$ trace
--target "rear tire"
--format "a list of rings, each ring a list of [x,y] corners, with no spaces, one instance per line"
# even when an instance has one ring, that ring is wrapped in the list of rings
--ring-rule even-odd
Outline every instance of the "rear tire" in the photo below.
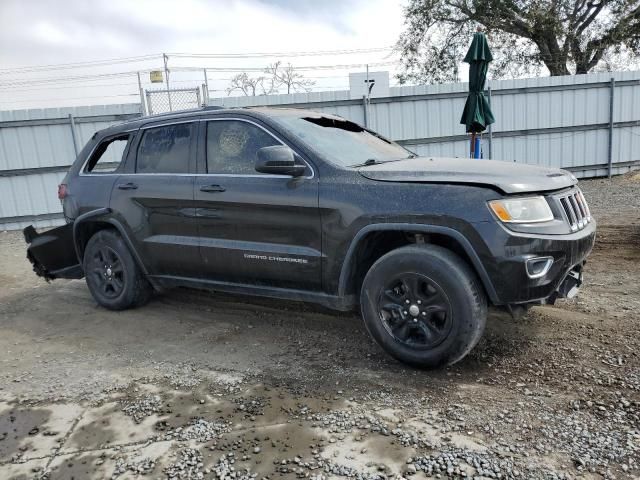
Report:
[[[113,230],[100,230],[91,237],[87,244],[84,252],[83,265],[87,284],[90,291],[97,303],[106,308],[113,310],[120,310],[140,306],[146,303],[151,298],[152,288],[134,259],[129,249],[119,234]]]
[[[478,278],[465,261],[447,249],[432,245],[412,245],[391,251],[376,261],[365,276],[361,293],[361,309],[366,328],[377,343],[394,358],[411,365],[424,368],[433,368],[456,363],[469,353],[479,340],[484,330],[487,314],[487,300]]]

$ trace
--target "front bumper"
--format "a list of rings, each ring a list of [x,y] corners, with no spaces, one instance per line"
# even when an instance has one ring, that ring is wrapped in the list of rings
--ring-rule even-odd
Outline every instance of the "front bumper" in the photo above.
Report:
[[[583,267],[595,243],[596,223],[593,221],[581,230],[567,235],[528,235],[510,231],[500,225],[495,225],[492,232],[483,232],[483,237],[492,239],[488,247],[491,253],[483,259],[488,274],[491,279],[500,305],[508,305],[532,303],[552,303],[558,298],[574,295],[582,282]],[[527,260],[550,256],[553,260],[552,265],[544,275],[532,279],[527,272]]]

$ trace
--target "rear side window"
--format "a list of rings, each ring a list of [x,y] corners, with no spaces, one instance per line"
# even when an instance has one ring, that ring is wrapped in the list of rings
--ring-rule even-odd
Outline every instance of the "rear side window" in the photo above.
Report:
[[[96,149],[87,163],[84,172],[87,173],[110,173],[115,172],[123,161],[131,136],[127,134],[122,136],[116,137],[103,141]]]
[[[136,173],[188,173],[191,148],[191,141],[194,130],[192,123],[185,123],[154,128],[150,128],[144,131],[137,154]]]

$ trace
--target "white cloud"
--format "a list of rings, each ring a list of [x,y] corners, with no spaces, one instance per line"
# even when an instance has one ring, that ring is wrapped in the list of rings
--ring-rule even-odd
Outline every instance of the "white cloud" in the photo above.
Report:
[[[4,0],[0,4],[0,43],[11,46],[0,51],[0,68],[29,65],[75,62],[164,52],[225,53],[279,51],[307,51],[368,48],[392,45],[397,39],[402,28],[402,0],[323,0],[180,0],[104,0],[100,1],[70,0],[64,2]],[[100,104],[100,98],[70,100],[74,98],[103,95],[105,103],[136,101],[137,83],[135,76],[110,80],[77,83],[77,88],[66,89],[64,83],[51,84],[51,89],[38,89],[28,81],[39,76],[32,74],[9,76],[0,74],[0,109],[28,106],[44,106],[67,99],[69,104]],[[297,66],[348,64],[382,61],[383,53],[346,56],[283,58]],[[190,61],[170,58],[170,67],[201,66],[261,67],[277,59],[207,60]],[[161,67],[161,59],[152,62],[114,66],[109,68],[51,72],[39,75],[58,78],[62,75],[102,73]],[[317,79],[318,85],[346,86],[348,71],[323,71],[307,74],[335,78]],[[211,72],[212,87],[221,93],[232,73]],[[176,73],[172,77],[183,86],[202,83],[201,75]],[[19,85],[12,89],[5,88],[8,80]],[[111,95],[130,95],[126,97],[115,97]],[[96,89],[95,84],[106,85]]]
[[[47,42],[54,46],[60,47],[61,46],[68,45],[71,41],[71,37],[58,27],[45,20],[34,22],[33,26],[29,28],[31,35],[36,39],[42,42]]]

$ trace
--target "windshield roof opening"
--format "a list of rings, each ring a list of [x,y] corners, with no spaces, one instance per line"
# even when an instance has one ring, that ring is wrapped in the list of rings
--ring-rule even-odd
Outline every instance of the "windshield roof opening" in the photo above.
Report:
[[[324,127],[336,128],[347,131],[352,132],[362,132],[366,129],[353,122],[347,120],[341,119],[337,119],[326,117],[303,117],[303,120],[307,121],[319,126]]]
[[[300,116],[278,116],[273,118],[318,154],[331,163],[344,167],[351,167],[362,164],[372,159],[378,163],[391,160],[407,159],[412,154],[403,147],[352,121],[340,117],[304,114]]]

